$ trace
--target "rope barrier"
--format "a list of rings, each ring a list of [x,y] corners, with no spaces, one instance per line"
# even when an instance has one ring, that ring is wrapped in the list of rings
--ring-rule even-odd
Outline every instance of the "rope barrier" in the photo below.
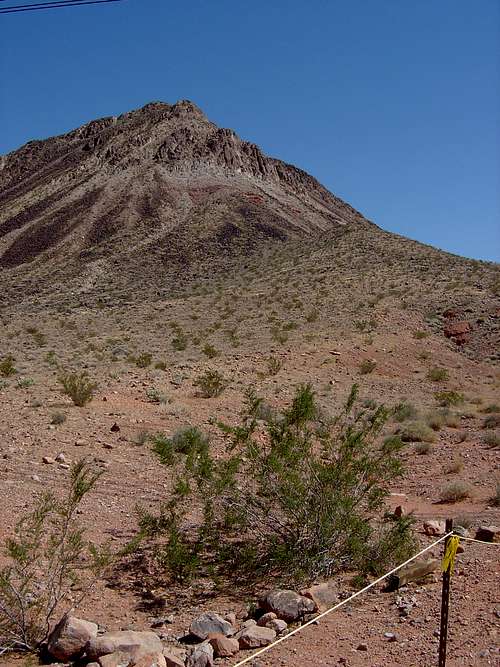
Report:
[[[460,535],[459,534],[460,540],[465,540],[489,546],[493,546],[500,547],[500,543],[494,542],[489,542],[468,537],[464,537]]]
[[[310,625],[317,623],[317,621],[351,601],[357,597],[375,586],[379,583],[399,570],[406,565],[410,563],[423,554],[430,550],[443,541],[454,534],[452,530],[404,562],[394,568],[352,595],[339,603],[320,614],[306,623],[296,628],[267,646],[259,650],[250,656],[236,663],[233,667],[239,667],[253,660],[260,655],[268,651],[275,646],[301,631]]]

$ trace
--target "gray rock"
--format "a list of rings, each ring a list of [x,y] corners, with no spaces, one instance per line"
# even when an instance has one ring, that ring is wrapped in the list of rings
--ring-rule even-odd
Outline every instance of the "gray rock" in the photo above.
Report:
[[[156,634],[152,632],[118,631],[103,634],[90,640],[86,646],[86,654],[90,661],[94,660],[106,655],[118,652],[129,653],[133,653],[139,657],[142,655],[162,653],[162,645],[160,640]]]
[[[292,622],[298,620],[308,613],[314,613],[316,606],[314,601],[298,594],[290,590],[274,590],[266,593],[260,600],[260,605],[266,612],[274,612],[279,618],[288,622]]]
[[[256,625],[252,625],[242,630],[236,635],[241,649],[251,649],[263,647],[269,645],[276,637],[276,633],[273,629],[266,627],[261,627]]]
[[[51,633],[48,640],[48,652],[57,659],[65,662],[81,656],[89,640],[96,637],[98,628],[97,624],[71,616],[64,616]]]
[[[214,653],[213,648],[211,644],[207,642],[203,642],[203,643],[197,646],[193,652],[189,657],[187,663],[187,667],[213,667],[214,663]]]
[[[234,635],[235,631],[232,625],[218,614],[214,612],[205,612],[194,620],[193,620],[190,626],[190,633],[202,641],[206,639],[209,634],[214,634],[219,633],[228,636]]]

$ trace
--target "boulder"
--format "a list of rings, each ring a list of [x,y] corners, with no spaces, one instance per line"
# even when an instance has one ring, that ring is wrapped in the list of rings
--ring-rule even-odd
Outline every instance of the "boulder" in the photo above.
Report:
[[[135,649],[129,652],[119,651],[99,657],[99,663],[100,667],[168,667],[163,653],[149,653],[145,654],[139,649]]]
[[[462,336],[469,333],[471,330],[471,326],[469,322],[463,320],[448,324],[445,328],[444,331],[445,336],[449,338],[454,338]]]
[[[160,640],[156,634],[152,632],[118,631],[104,634],[98,637],[92,638],[87,644],[85,649],[87,656],[90,661],[95,660],[103,656],[118,652],[122,652],[128,654],[133,654],[136,658],[150,654],[154,655],[162,653],[162,645]]]
[[[496,526],[481,526],[476,532],[475,539],[487,542],[500,543],[500,527]]]
[[[57,659],[64,662],[80,657],[83,653],[86,645],[88,641],[97,636],[98,627],[97,624],[72,616],[65,615],[50,634],[48,641],[48,652]]]
[[[230,623],[215,612],[205,612],[194,620],[193,620],[190,626],[190,633],[202,641],[206,639],[209,634],[215,634],[219,633],[228,636],[234,635],[235,631],[234,627]]]
[[[208,635],[208,640],[213,648],[215,657],[230,657],[239,651],[239,643],[236,639],[227,637],[220,633]]]
[[[271,629],[275,631],[278,636],[280,634],[287,630],[288,626],[288,625],[285,620],[279,619],[270,619],[266,625],[266,627]]]
[[[272,628],[262,627],[256,625],[252,625],[242,630],[236,635],[241,649],[253,649],[263,647],[269,645],[276,637],[276,633]]]
[[[258,620],[256,624],[262,627],[266,627],[268,622],[272,620],[277,619],[277,615],[273,612],[266,612],[268,613],[264,613]]]
[[[324,582],[310,587],[301,591],[301,594],[305,597],[313,601],[315,605],[314,611],[318,611],[323,612],[335,605],[338,600],[338,593],[336,588],[330,582]]]
[[[167,665],[165,657],[162,653],[156,653],[154,654],[147,654],[135,659],[133,663],[134,667],[166,667]]]
[[[100,667],[132,667],[133,661],[131,655],[126,652],[118,651],[113,653],[105,655],[100,657],[98,663]]]
[[[188,667],[213,667],[214,663],[214,653],[213,648],[211,644],[207,642],[203,642],[203,643],[197,646],[189,657],[187,663],[186,663]]]
[[[315,609],[315,604],[312,600],[301,595],[291,590],[275,590],[266,593],[260,600],[260,606],[266,611],[275,613],[277,617],[288,622],[292,622],[298,620],[308,613],[313,613]]]
[[[178,655],[174,654],[169,649],[165,649],[163,653],[166,663],[166,667],[184,667],[186,661]]]
[[[423,524],[424,533],[429,536],[440,536],[445,534],[445,522],[441,520],[427,520]]]

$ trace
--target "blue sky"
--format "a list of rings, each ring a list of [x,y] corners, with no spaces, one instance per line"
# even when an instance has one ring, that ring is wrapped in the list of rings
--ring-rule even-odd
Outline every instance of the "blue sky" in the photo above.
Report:
[[[125,0],[120,3],[50,11],[0,15],[0,155],[30,140],[65,132],[93,118],[121,113],[155,100],[193,99],[217,125],[234,128],[242,138],[258,143],[265,152],[302,167],[382,227],[465,256],[500,261],[500,2],[496,0],[300,0],[191,0],[185,3],[166,0]],[[19,0],[3,0],[1,5],[21,4]]]

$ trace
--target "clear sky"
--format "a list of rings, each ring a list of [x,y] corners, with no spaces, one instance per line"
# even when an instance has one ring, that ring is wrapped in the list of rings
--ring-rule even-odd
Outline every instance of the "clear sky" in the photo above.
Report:
[[[182,99],[194,100],[217,125],[233,128],[242,138],[258,143],[265,152],[303,168],[382,227],[462,255],[500,261],[500,0],[252,0],[125,0],[120,3],[47,11],[0,15],[0,155],[30,140],[62,133],[96,117],[119,114],[154,100],[172,102]],[[21,4],[21,0],[0,0],[0,6]]]

